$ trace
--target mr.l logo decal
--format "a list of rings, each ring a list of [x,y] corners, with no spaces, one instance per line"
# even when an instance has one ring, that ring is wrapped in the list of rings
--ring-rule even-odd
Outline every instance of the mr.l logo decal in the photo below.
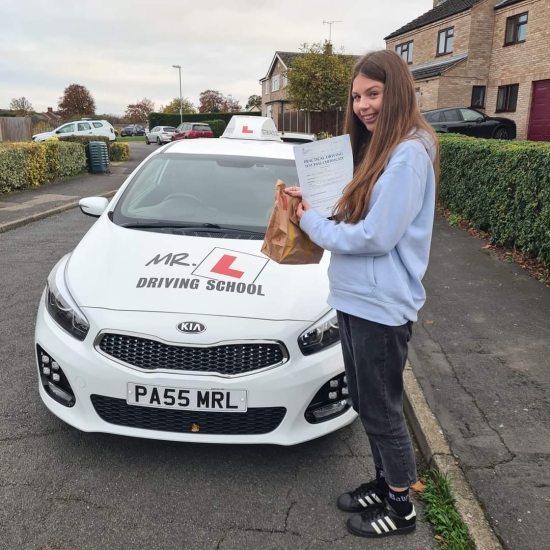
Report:
[[[246,253],[219,248],[214,248],[206,257],[193,272],[193,275],[217,280],[237,282],[249,284],[254,283],[268,262],[267,258]]]

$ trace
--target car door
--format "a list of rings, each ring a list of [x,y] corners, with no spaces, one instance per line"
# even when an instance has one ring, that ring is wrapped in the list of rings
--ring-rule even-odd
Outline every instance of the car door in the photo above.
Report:
[[[74,135],[76,132],[74,123],[70,123],[64,125],[57,129],[55,133],[61,137],[65,136]]]
[[[459,109],[446,109],[442,112],[442,116],[444,120],[441,125],[442,131],[453,133],[463,133],[462,119],[458,110]]]
[[[93,135],[91,124],[87,122],[77,122],[76,135],[81,136],[89,136]]]
[[[152,141],[156,141],[156,140],[158,136],[157,131],[158,133],[158,127],[154,127],[151,131],[149,135],[149,140]]]
[[[446,130],[442,129],[442,124],[444,124],[444,119],[441,111],[434,111],[436,112],[426,113],[424,115],[427,121],[432,127],[436,132],[443,132]]]
[[[462,133],[466,135],[474,137],[489,138],[492,134],[492,127],[490,121],[480,112],[473,109],[461,108],[460,111],[463,121],[463,125],[464,129]]]

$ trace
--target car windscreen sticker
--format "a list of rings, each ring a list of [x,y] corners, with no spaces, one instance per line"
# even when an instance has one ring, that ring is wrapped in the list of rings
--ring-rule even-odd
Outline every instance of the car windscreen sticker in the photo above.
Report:
[[[263,257],[221,248],[214,248],[196,268],[192,273],[192,275],[220,281],[233,282],[248,284],[254,283],[269,261],[270,260]]]

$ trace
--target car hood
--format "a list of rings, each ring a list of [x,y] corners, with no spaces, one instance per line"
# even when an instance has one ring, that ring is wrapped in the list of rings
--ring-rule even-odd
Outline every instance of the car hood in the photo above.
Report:
[[[38,137],[42,138],[46,137],[50,137],[56,134],[54,133],[56,132],[44,132],[40,133],[32,135],[32,138],[36,138]]]
[[[76,303],[81,307],[102,308],[118,310],[168,312],[277,320],[316,321],[327,311],[328,280],[326,273],[329,257],[327,252],[319,265],[280,265],[270,260],[260,252],[262,241],[176,235],[123,228],[111,222],[106,216],[102,216],[85,236],[69,258],[65,274],[67,285]]]

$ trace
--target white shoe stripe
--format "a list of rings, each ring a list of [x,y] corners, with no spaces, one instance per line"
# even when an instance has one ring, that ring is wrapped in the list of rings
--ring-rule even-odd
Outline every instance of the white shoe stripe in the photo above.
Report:
[[[416,516],[416,514],[415,510],[414,505],[413,505],[411,513],[407,516],[404,518],[407,520],[409,520]]]
[[[385,532],[389,532],[389,530],[385,523],[384,523],[383,519],[378,519],[378,522],[384,530]]]
[[[367,507],[368,506],[362,498],[361,498],[359,499],[358,499],[360,503],[363,507]]]
[[[393,529],[391,530],[397,530],[397,528],[394,523],[391,519],[391,518],[386,516],[385,519],[386,523]]]
[[[373,498],[379,503],[382,504],[382,500],[375,494],[373,494]]]
[[[371,524],[373,528],[374,528],[377,533],[377,534],[381,535],[382,533],[382,532],[379,528],[375,522],[372,522]]]
[[[370,505],[374,505],[374,501],[367,495],[366,494],[365,499],[369,504]]]

